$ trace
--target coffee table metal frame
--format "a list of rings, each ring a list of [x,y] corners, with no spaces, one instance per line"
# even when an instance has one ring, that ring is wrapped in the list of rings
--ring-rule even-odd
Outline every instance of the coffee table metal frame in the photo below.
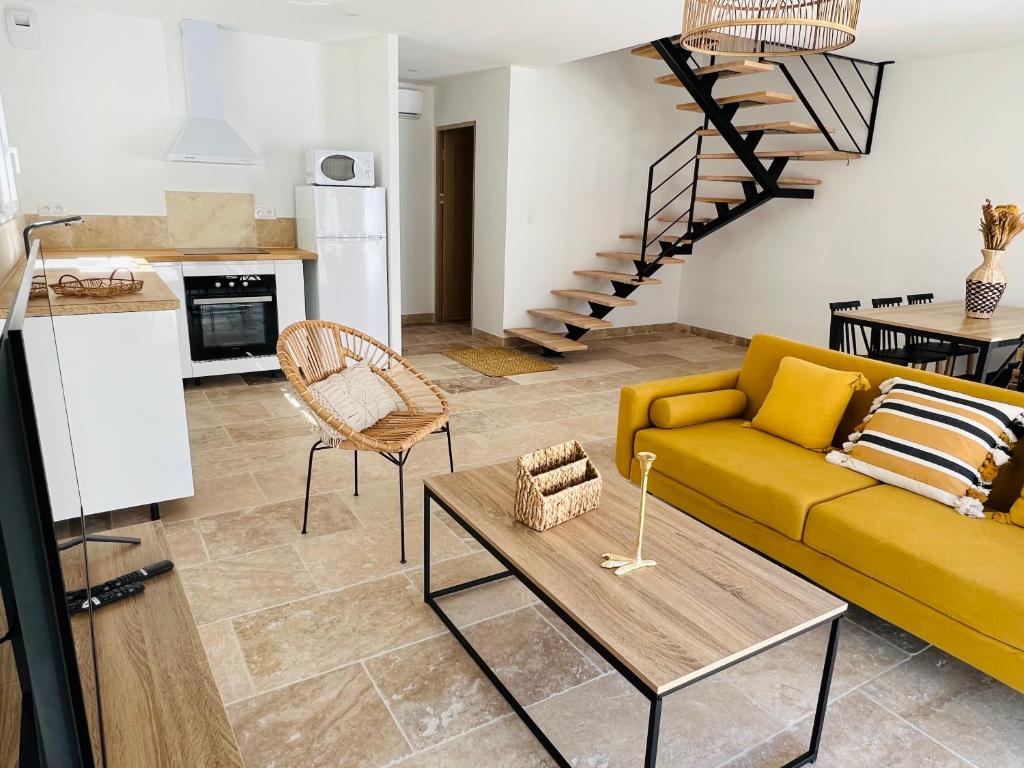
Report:
[[[754,650],[661,693],[654,691],[526,576],[488,542],[462,517],[428,487],[424,486],[423,586],[425,603],[429,605],[514,711],[561,768],[573,768],[546,734],[441,607],[436,600],[506,578],[515,577],[581,637],[650,702],[644,768],[656,768],[663,700],[668,696],[721,671],[830,622],[831,626],[817,701],[809,748],[806,752],[784,764],[781,768],[794,768],[814,763],[819,749],[833,673],[842,614],[811,625],[792,635]],[[505,567],[504,571],[437,590],[430,590],[431,502],[436,503],[489,553]]]

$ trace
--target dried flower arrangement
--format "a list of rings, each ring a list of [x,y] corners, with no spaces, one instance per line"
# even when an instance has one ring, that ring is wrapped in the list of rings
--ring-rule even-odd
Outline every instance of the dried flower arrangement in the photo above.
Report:
[[[982,216],[980,230],[983,236],[984,248],[991,250],[1005,250],[1015,237],[1024,230],[1024,218],[1016,204],[993,206],[992,201],[987,199],[982,207]]]

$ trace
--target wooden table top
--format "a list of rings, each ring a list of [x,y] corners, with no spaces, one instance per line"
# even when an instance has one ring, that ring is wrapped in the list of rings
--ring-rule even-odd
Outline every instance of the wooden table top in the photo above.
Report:
[[[94,612],[98,675],[103,708],[109,768],[212,766],[219,768],[242,767],[242,760],[178,575],[173,571],[146,581],[146,592]],[[88,554],[91,583],[96,584],[164,559],[171,559],[161,523],[153,522],[116,529],[108,534],[141,537],[141,545],[90,543]],[[87,711],[95,729],[95,681],[88,672],[92,666],[86,613],[72,616]],[[66,587],[71,590],[84,584],[81,546],[61,554]]]
[[[964,302],[954,301],[876,309],[868,309],[832,313],[838,315],[867,320],[906,329],[937,333],[949,336],[990,343],[1018,339],[1024,332],[1024,308],[1000,305],[989,320],[966,318]]]
[[[659,564],[619,578],[599,565],[604,552],[633,552],[640,490],[620,477],[604,475],[601,507],[540,534],[511,518],[515,481],[514,462],[430,477],[425,484],[536,587],[574,619],[653,692],[662,694],[844,613],[846,603],[649,495],[643,555]]]

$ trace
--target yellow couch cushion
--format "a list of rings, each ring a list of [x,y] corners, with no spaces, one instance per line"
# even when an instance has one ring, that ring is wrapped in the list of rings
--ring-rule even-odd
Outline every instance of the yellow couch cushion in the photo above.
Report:
[[[746,409],[746,395],[735,388],[717,391],[686,394],[660,398],[652,403],[650,416],[654,425],[661,428],[674,428],[741,416]]]
[[[755,428],[811,450],[823,451],[829,447],[854,392],[867,390],[869,386],[866,378],[859,372],[832,369],[794,357],[785,357],[781,361],[766,399],[750,424]]]
[[[808,515],[804,543],[828,556],[1002,642],[1024,650],[1024,529],[991,521],[960,516],[938,502],[892,486],[880,485],[815,506]]]
[[[657,454],[656,470],[700,492],[718,502],[795,540],[802,539],[805,519],[810,508],[819,503],[875,485],[874,480],[826,462],[824,456],[762,432],[745,427],[742,420],[732,419],[673,429],[644,429],[636,434],[634,451],[651,451]]]

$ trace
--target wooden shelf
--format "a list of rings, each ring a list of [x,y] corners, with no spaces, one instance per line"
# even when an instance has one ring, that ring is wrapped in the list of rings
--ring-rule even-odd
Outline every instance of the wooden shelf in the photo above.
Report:
[[[530,315],[565,323],[588,330],[607,328],[613,327],[613,323],[607,320],[596,318],[557,308],[537,308],[526,310]]]
[[[755,152],[756,157],[762,159],[787,158],[805,161],[830,161],[853,160],[861,157],[859,153],[831,150],[782,150],[778,151],[767,151]],[[697,156],[699,160],[737,160],[737,154],[729,152],[722,153],[704,153]]]
[[[813,134],[819,134],[821,130],[815,125],[794,121],[776,121],[751,124],[740,126],[736,126],[736,130],[740,133],[762,132],[766,134],[785,134],[790,135]],[[721,135],[718,129],[699,129],[696,135],[706,137],[717,137]],[[834,129],[828,127],[828,133],[833,133]]]
[[[630,261],[640,261],[641,254],[633,252],[627,252],[611,251],[609,252],[599,252],[595,255],[602,258],[607,258]],[[663,265],[668,264],[683,264],[686,260],[676,257],[665,257],[659,263]],[[653,261],[655,255],[648,254],[648,261]]]
[[[791,103],[796,101],[796,97],[790,94],[785,94],[772,91],[755,92],[721,97],[714,99],[719,106],[737,105],[741,108]],[[702,112],[701,108],[694,102],[680,104],[676,106],[677,110],[691,112]]]
[[[654,278],[646,278],[641,282],[636,275],[600,270],[575,270],[574,274],[578,276],[607,280],[616,283],[626,284],[635,286],[654,285],[659,285],[661,281]]]
[[[610,307],[617,307],[634,306],[638,303],[633,300],[602,293],[576,289],[555,289],[550,292],[558,296],[586,301],[603,306]]]
[[[734,183],[756,183],[752,176],[734,175],[700,175],[697,180],[711,182]],[[782,177],[777,180],[778,186],[814,186],[822,184],[820,179],[791,177]]]
[[[559,353],[578,351],[585,351],[588,347],[583,343],[571,340],[561,335],[548,332],[528,327],[524,328],[506,329],[506,333]]]
[[[747,75],[760,74],[774,71],[776,67],[772,64],[753,60],[735,60],[716,64],[696,69],[694,72],[698,77],[717,73],[720,79]],[[658,84],[681,87],[681,83],[675,74],[667,74],[655,79]]]

